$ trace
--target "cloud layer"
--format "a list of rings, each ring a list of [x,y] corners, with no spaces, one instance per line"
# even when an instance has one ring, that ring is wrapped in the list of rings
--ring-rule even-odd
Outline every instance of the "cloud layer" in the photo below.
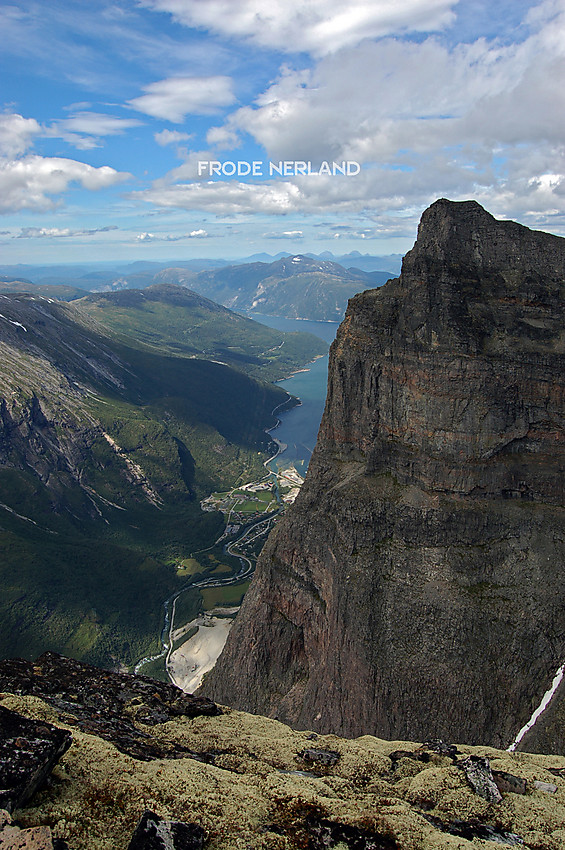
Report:
[[[229,139],[233,147],[250,135],[272,160],[336,160],[354,160],[363,164],[362,174],[352,179],[312,177],[265,183],[218,181],[200,185],[195,182],[194,156],[142,195],[156,206],[206,210],[219,214],[262,212],[266,214],[315,213],[331,210],[371,215],[390,210],[419,210],[440,195],[454,198],[475,197],[499,215],[546,218],[561,210],[565,193],[565,10],[562,0],[550,0],[538,6],[525,18],[522,41],[506,43],[483,39],[450,45],[433,36],[412,42],[393,37],[370,41],[326,55],[310,68],[283,68],[279,76],[253,103],[235,110],[222,125],[208,130],[208,142],[222,148]],[[160,3],[186,22],[196,15],[194,2]],[[422,2],[431,17],[440,7]],[[386,3],[369,4],[383,14]],[[253,4],[242,4],[249,13]]]
[[[317,55],[324,55],[348,46],[353,46],[367,38],[378,38],[395,33],[436,31],[444,28],[454,20],[453,8],[459,0],[381,0],[353,0],[346,4],[338,0],[270,0],[269,4],[260,0],[195,0],[144,0],[144,5],[155,10],[170,13],[180,22],[189,27],[198,27],[232,38],[244,39],[265,48],[271,48],[288,53],[307,52]]]

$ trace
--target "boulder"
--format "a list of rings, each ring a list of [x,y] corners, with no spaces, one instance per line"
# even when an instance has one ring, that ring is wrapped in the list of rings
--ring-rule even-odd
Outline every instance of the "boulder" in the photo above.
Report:
[[[12,711],[0,706],[0,808],[10,812],[26,803],[47,778],[61,755],[65,753],[72,741],[71,733],[42,721],[29,720]]]

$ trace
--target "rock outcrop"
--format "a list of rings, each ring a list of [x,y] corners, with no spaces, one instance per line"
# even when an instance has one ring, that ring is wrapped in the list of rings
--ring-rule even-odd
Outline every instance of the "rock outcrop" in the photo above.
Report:
[[[257,572],[220,660],[201,690],[218,701],[283,720],[296,727],[353,736],[368,733],[390,738],[454,740],[508,747],[538,705],[565,657],[565,516],[564,503],[565,431],[565,240],[492,217],[476,203],[437,201],[423,214],[415,246],[405,257],[400,277],[352,299],[331,351],[326,409],[306,482],[295,504],[270,537],[259,561]],[[565,752],[565,730],[555,723],[542,751]],[[520,746],[533,747],[544,715]]]
[[[185,694],[173,685],[163,683],[149,677],[110,672],[48,651],[33,662],[17,659],[0,661],[0,691],[39,697],[65,715],[67,724],[97,735],[111,742],[119,751],[137,759],[147,761],[162,758],[183,758],[188,756],[205,761],[214,760],[207,754],[199,754],[185,748],[165,746],[159,739],[139,730],[138,722],[152,728],[177,717],[218,716],[222,711],[208,699]],[[49,765],[65,750],[48,741],[55,753]],[[0,805],[6,806],[0,790]],[[40,750],[42,756],[46,747],[45,743]],[[3,715],[0,705],[0,722]],[[0,734],[5,730],[0,724]]]
[[[223,708],[222,713],[172,687],[148,680],[96,669],[50,654],[27,668],[17,661],[5,662],[0,689],[0,713],[13,715],[23,734],[0,751],[0,770],[5,796],[16,801],[12,815],[0,809],[0,847],[4,850],[126,850],[243,850],[326,850],[475,850],[501,844],[539,850],[561,850],[565,845],[565,757],[504,752],[437,741],[421,744],[382,741],[368,736],[355,741],[297,731],[275,721]],[[21,773],[7,770],[17,750],[34,750],[43,762],[44,748],[37,729],[70,743],[44,784],[26,801],[19,793]],[[138,734],[136,753],[122,745],[125,719]],[[211,757],[204,761],[197,755],[205,752]],[[158,740],[162,754],[154,752]]]

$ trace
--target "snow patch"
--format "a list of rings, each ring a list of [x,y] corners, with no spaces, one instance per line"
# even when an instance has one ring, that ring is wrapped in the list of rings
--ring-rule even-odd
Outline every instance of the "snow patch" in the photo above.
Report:
[[[513,742],[507,749],[508,752],[513,752],[525,735],[535,724],[543,712],[550,703],[563,679],[565,672],[565,663],[557,670],[550,689],[544,695],[540,704],[534,712],[526,725],[521,729]]]
[[[22,324],[16,321],[11,320],[4,316],[4,315],[0,314],[0,318],[4,319],[10,323],[15,326],[20,327],[25,331],[27,332],[27,328]]]

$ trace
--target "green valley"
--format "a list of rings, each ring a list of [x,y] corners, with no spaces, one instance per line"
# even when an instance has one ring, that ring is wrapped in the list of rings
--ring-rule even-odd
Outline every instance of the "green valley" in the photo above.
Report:
[[[222,491],[264,475],[263,463],[273,445],[264,430],[274,424],[273,409],[288,401],[287,393],[266,381],[318,355],[320,343],[264,328],[212,304],[195,304],[191,321],[188,290],[179,290],[184,299],[178,307],[166,293],[149,293],[155,332],[149,340],[149,317],[136,307],[99,308],[94,300],[68,303],[27,295],[0,295],[0,521],[0,655],[33,657],[46,648],[107,665],[128,665],[158,649],[163,601],[187,580],[177,565],[189,561],[193,552],[211,546],[221,534],[225,523],[219,511],[202,512],[199,501],[214,491]],[[191,323],[186,346],[176,342]],[[214,312],[225,325],[214,330]]]

